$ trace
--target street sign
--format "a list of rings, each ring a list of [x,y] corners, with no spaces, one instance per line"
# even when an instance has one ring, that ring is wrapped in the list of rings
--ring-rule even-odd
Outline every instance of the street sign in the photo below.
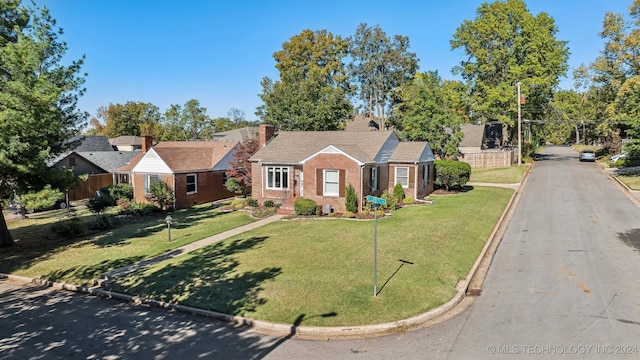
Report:
[[[369,194],[366,198],[367,201],[373,203],[381,205],[386,205],[386,200],[381,198],[370,195]]]

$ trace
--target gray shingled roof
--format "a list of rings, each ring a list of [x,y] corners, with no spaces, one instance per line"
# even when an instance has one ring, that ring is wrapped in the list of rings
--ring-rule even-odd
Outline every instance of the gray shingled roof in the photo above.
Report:
[[[422,162],[432,161],[435,159],[433,154],[427,142],[400,142],[391,156],[390,161],[393,162],[413,163]]]
[[[142,144],[142,138],[138,136],[133,136],[129,135],[131,136],[121,136],[114,138],[108,140],[111,145],[114,146],[141,146]]]
[[[223,132],[216,133],[212,135],[212,140],[216,141],[237,142],[241,142],[247,139],[258,139],[258,127],[245,127],[243,128],[235,129]]]
[[[483,139],[485,130],[485,125],[465,124],[461,124],[461,130],[464,134],[463,138],[458,146],[461,147],[481,147],[483,143]]]
[[[265,163],[296,164],[331,145],[361,162],[366,163],[376,161],[385,148],[384,144],[389,141],[397,143],[397,139],[393,132],[388,131],[356,132],[334,131],[282,131],[264,147],[251,157],[250,161],[261,161]]]
[[[81,136],[82,142],[77,148],[72,150],[77,152],[100,151],[114,151],[112,146],[109,142],[106,136]]]
[[[111,173],[117,168],[125,165],[136,155],[140,153],[139,151],[93,151],[89,152],[76,152],[76,153],[97,166],[105,170],[106,172]]]

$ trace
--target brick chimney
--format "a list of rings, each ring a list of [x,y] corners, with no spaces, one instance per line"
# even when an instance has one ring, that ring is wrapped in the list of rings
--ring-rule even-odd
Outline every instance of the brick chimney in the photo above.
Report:
[[[269,124],[260,124],[259,127],[259,148],[262,148],[274,135],[275,129],[274,131],[274,126]]]
[[[151,148],[153,143],[153,137],[149,135],[144,135],[146,136],[142,136],[142,152],[144,153],[148,152],[146,151]]]

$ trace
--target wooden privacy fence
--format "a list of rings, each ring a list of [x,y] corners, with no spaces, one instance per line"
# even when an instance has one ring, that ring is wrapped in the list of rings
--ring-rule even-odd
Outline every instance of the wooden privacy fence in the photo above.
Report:
[[[470,153],[464,154],[461,160],[470,164],[472,168],[480,168],[503,167],[510,167],[514,162],[514,150],[486,150],[479,153]]]
[[[68,190],[69,201],[74,201],[86,199],[95,196],[97,191],[102,187],[109,186],[113,184],[113,174],[92,174],[94,175],[89,175],[87,180],[80,181],[80,185],[76,188]]]

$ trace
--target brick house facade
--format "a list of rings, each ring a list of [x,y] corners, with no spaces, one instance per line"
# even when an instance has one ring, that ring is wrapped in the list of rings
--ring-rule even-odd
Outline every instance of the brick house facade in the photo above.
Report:
[[[328,206],[339,212],[345,211],[345,188],[349,183],[354,187],[361,208],[362,199],[368,195],[380,196],[386,190],[392,193],[394,185],[398,182],[402,184],[405,195],[417,198],[423,198],[433,191],[434,170],[434,157],[427,143],[423,142],[400,142],[392,131],[377,131],[351,132],[341,131],[301,132],[281,132],[264,144],[250,160],[252,168],[252,197],[261,203],[267,200],[282,204],[285,210],[292,210],[292,201],[301,197],[311,199],[324,208]],[[269,125],[261,125],[259,132],[267,134],[271,131]]]
[[[232,197],[236,195],[226,189],[226,171],[229,167],[238,142],[208,142],[204,141],[190,142],[160,142],[152,147],[149,138],[143,138],[143,152],[133,159],[130,164],[116,170],[120,174],[128,174],[134,190],[134,200],[140,203],[149,202],[146,198],[149,192],[149,186],[154,182],[162,181],[169,185],[174,191],[176,209]]]

